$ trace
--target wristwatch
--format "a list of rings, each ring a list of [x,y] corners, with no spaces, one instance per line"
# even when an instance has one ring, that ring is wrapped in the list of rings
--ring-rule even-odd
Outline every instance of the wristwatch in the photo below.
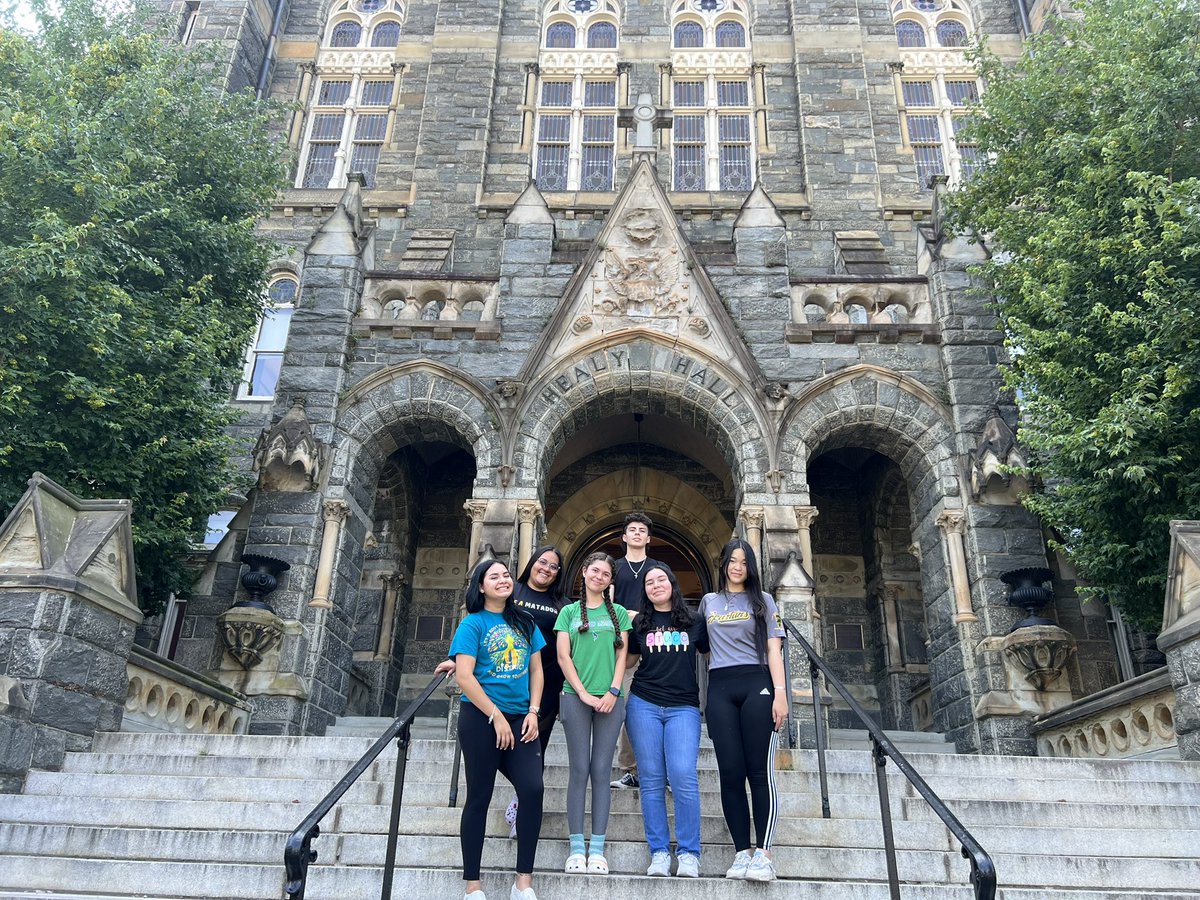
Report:
[[[622,693],[620,688],[616,687],[610,687],[608,691],[611,694],[615,697],[620,698]]]

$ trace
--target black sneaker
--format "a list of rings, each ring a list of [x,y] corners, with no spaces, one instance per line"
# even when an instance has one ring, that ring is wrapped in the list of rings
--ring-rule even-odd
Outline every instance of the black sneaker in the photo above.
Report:
[[[633,772],[626,772],[618,779],[611,782],[610,787],[614,789],[622,790],[627,789],[638,789],[640,784],[637,774]]]

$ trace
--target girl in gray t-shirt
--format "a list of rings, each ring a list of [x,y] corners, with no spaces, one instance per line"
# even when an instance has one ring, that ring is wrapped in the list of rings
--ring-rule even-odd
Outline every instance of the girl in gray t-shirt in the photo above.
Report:
[[[770,852],[778,814],[778,799],[774,776],[774,758],[778,740],[777,730],[787,717],[788,705],[782,654],[783,626],[774,600],[762,591],[755,554],[747,542],[735,538],[724,547],[719,566],[719,592],[704,595],[698,612],[706,623],[711,650],[706,711],[707,728],[717,757],[723,812],[737,853],[725,877],[758,881],[774,881],[775,871]],[[745,793],[749,783],[757,843],[750,843],[750,811]]]

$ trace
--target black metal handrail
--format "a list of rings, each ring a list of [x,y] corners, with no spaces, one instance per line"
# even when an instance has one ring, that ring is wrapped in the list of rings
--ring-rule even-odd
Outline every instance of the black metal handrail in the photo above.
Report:
[[[810,665],[812,699],[823,817],[831,818],[825,756],[824,724],[820,704],[820,675],[839,693],[866,728],[870,737],[880,803],[881,818],[891,900],[901,900],[885,767],[889,757],[960,843],[962,855],[971,862],[971,878],[976,900],[994,900],[997,882],[996,870],[991,857],[925,781],[850,693],[808,641],[790,621],[784,619],[783,626],[808,657]]]
[[[388,728],[384,733],[304,819],[287,840],[284,856],[286,878],[285,893],[287,900],[303,900],[309,865],[317,859],[317,853],[310,845],[320,834],[320,823],[324,817],[375,760],[392,739],[397,739],[397,758],[381,898],[390,900],[398,836],[398,827],[408,750],[411,739],[411,724],[417,713],[448,675],[436,675],[423,691]]]

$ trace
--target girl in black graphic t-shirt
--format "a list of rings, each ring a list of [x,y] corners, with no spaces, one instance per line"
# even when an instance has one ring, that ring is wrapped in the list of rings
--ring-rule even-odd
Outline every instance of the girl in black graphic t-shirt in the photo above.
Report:
[[[673,573],[662,563],[652,563],[645,573],[642,605],[630,635],[630,653],[638,653],[641,661],[633,679],[626,712],[626,726],[636,756],[640,778],[640,798],[650,859],[647,875],[670,876],[670,834],[665,794],[668,781],[672,788],[675,809],[677,876],[699,877],[700,831],[700,806],[697,771],[700,725],[699,694],[696,673],[697,652],[708,652],[706,623],[686,606]]]

